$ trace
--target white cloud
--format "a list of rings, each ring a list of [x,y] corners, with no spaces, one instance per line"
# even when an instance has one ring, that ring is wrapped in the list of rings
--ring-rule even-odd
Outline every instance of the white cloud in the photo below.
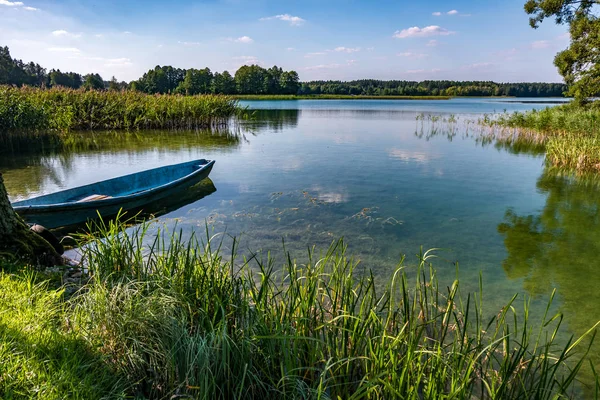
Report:
[[[71,53],[80,53],[80,50],[76,48],[72,47],[50,47],[52,48],[48,48],[48,51],[54,52]]]
[[[126,35],[132,34],[132,32],[128,31],[123,31],[122,33]]]
[[[307,70],[319,70],[334,69],[341,68],[347,66],[352,66],[356,64],[356,60],[346,60],[346,64],[333,63],[329,64],[322,64],[314,66],[305,67],[304,69]]]
[[[23,7],[21,8],[27,11],[39,11],[39,9],[34,7],[26,6],[25,6],[23,2],[17,1],[4,0],[0,0],[0,5],[11,7]]]
[[[178,45],[179,44],[186,46],[198,46],[202,43],[198,42],[180,41],[178,41]]]
[[[480,69],[487,68],[494,65],[493,63],[489,62],[479,62],[481,63],[476,63],[468,65],[463,66],[462,69]]]
[[[234,40],[235,42],[240,43],[247,43],[245,44],[253,43],[254,41],[253,39],[248,36],[243,36]]]
[[[289,14],[279,14],[281,15],[277,15],[269,17],[260,18],[261,21],[272,20],[277,19],[283,21],[289,22],[291,26],[299,26],[303,24],[304,24],[305,20],[297,16],[293,16]]]
[[[421,28],[416,27],[407,28],[400,31],[396,31],[393,36],[395,38],[403,39],[405,38],[420,37],[443,36],[447,36],[456,33],[436,25],[432,25]]]
[[[463,14],[458,11],[454,9],[444,13],[437,11],[439,12],[433,12],[432,15],[435,16],[442,16],[443,14],[450,15],[457,15],[465,17],[471,16],[471,14]]]
[[[295,51],[296,49],[292,47],[289,47],[285,50],[290,51]]]
[[[406,52],[400,52],[402,53],[398,53],[397,56],[402,57],[410,58],[415,59],[420,59],[428,56],[427,55],[427,54],[422,53]]]
[[[237,56],[231,58],[241,63],[243,65],[260,65],[262,64],[259,59],[255,56]]]
[[[349,48],[341,46],[339,47],[337,47],[333,50],[336,52],[340,52],[351,53],[358,52],[361,50],[360,47],[353,48]]]
[[[407,74],[414,74],[431,73],[435,73],[440,72],[443,70],[441,69],[436,68],[432,69],[428,69],[430,70],[424,69],[420,69],[408,70],[404,72]]]
[[[534,49],[544,49],[550,47],[551,43],[547,40],[538,40],[540,41],[535,41],[531,43],[531,48]]]
[[[13,2],[6,0],[0,0],[0,5],[3,5],[11,7],[19,7],[24,5],[24,3],[22,2]]]
[[[304,57],[306,58],[310,58],[318,56],[326,55],[328,53],[324,52],[312,52],[310,53],[306,53]]]
[[[332,64],[324,64],[313,66],[303,68],[306,70],[316,70],[329,69],[333,69],[337,68],[342,67],[342,64],[339,64],[336,63]]]
[[[427,42],[426,46],[431,47],[436,47],[439,43],[439,41],[432,39]]]
[[[106,59],[104,66],[109,67],[120,67],[129,66],[133,65],[133,64],[129,58],[117,58],[115,59]]]
[[[78,38],[82,36],[80,33],[74,34],[76,33],[71,33],[65,30],[56,30],[52,32],[52,35],[56,37],[67,37]]]

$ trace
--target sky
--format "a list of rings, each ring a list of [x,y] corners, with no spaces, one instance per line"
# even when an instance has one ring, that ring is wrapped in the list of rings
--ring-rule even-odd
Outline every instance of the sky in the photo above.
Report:
[[[279,66],[286,70],[296,70],[302,81],[313,80],[391,79],[406,80],[444,79],[459,80],[491,80],[499,82],[562,82],[553,64],[554,54],[568,46],[569,38],[566,27],[547,20],[537,29],[530,28],[523,8],[524,0],[423,0],[419,1],[381,0],[195,0],[101,0],[85,1],[63,0],[0,0],[0,44],[9,46],[12,56],[27,62],[34,61],[45,67],[82,73],[99,72],[105,79],[134,80],[156,65],[170,65],[182,68],[209,68],[214,72],[227,70],[233,73],[243,64],[257,64],[264,67]]]

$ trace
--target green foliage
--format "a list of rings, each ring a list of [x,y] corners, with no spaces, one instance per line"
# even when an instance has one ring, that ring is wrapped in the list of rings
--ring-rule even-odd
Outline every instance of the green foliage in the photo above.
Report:
[[[554,17],[557,24],[561,24],[566,23],[570,24],[576,17],[584,15],[590,15],[594,7],[598,5],[598,0],[527,0],[524,7],[527,14],[532,15],[530,22],[531,27],[537,28],[544,19]]]
[[[225,95],[234,94],[236,91],[235,83],[234,79],[228,71],[224,71],[223,73],[216,72],[213,77],[211,84],[211,92],[215,94],[227,94]]]
[[[394,96],[505,96],[528,97],[561,97],[567,89],[567,85],[556,83],[499,83],[488,81],[424,81],[420,82],[412,81],[403,81],[357,80],[348,82],[338,81],[314,81],[302,83],[298,93],[304,95],[318,95],[322,94],[331,95]]]
[[[152,70],[150,70],[146,73],[138,80],[131,83],[132,89],[135,90],[150,94],[162,94],[173,93],[179,85],[184,80],[185,74],[185,70],[168,66],[157,66]]]
[[[151,95],[130,91],[119,92],[115,91],[79,90],[56,88],[45,90],[30,88],[19,88],[0,86],[0,137],[10,132],[52,130],[62,132],[72,130],[93,130],[171,128],[191,128],[225,124],[238,110],[237,101],[229,97],[208,95],[202,96]]]
[[[49,78],[49,85],[53,87],[56,86],[62,86],[62,87],[78,89],[82,86],[83,82],[81,75],[73,72],[67,73],[63,73],[59,70],[54,70],[54,69],[50,71],[48,78]]]
[[[270,92],[268,92],[270,77],[268,71],[257,65],[244,65],[237,70],[234,77],[236,86],[237,93],[244,94],[265,94]]]
[[[557,24],[568,24],[571,40],[570,46],[556,55],[554,63],[570,88],[568,93],[575,97],[578,103],[586,102],[590,98],[600,94],[600,19],[597,14],[600,3],[598,0],[528,0],[525,5],[525,11],[531,15],[530,24],[535,29],[545,18],[554,17]]]
[[[216,237],[201,243],[194,237],[185,242],[176,235],[151,232],[149,224],[128,229],[117,222],[90,227],[99,236],[82,236],[82,251],[93,278],[63,308],[52,290],[48,295],[57,300],[29,321],[36,327],[48,326],[48,310],[57,310],[54,319],[57,333],[83,343],[78,348],[68,347],[59,356],[71,361],[70,369],[90,368],[76,376],[84,382],[69,393],[74,397],[83,397],[86,382],[107,381],[107,392],[125,388],[127,394],[150,398],[326,398],[487,398],[498,399],[529,398],[548,399],[571,395],[574,381],[586,355],[588,330],[579,338],[559,345],[556,341],[563,317],[549,314],[548,309],[537,329],[531,325],[527,299],[522,312],[517,312],[515,297],[494,316],[482,314],[482,292],[461,300],[458,279],[441,293],[431,262],[435,257],[431,252],[418,254],[418,267],[409,268],[401,262],[388,285],[382,289],[368,272],[359,271],[340,240],[318,258],[312,249],[302,264],[289,257],[280,270],[270,258],[263,262],[256,257],[237,263],[235,241],[230,256],[224,258]],[[12,304],[0,301],[0,316],[13,331],[23,332],[28,324],[13,321],[21,315],[34,315],[38,309],[7,313]],[[50,352],[22,368],[24,377],[40,366],[53,365],[59,355]],[[94,349],[90,356],[98,361],[73,357],[74,350]],[[57,377],[49,376],[47,386],[53,389]],[[33,298],[31,291],[22,291],[21,298]],[[8,300],[14,299],[11,291],[1,290]],[[15,380],[3,379],[0,384],[13,385]],[[26,336],[22,334],[15,343],[21,346]],[[114,376],[121,378],[119,387],[113,383]],[[60,327],[59,321],[68,321],[68,325]],[[101,393],[85,393],[95,398]]]
[[[29,85],[40,86],[46,83],[46,70],[39,65],[32,62],[25,64],[23,61],[11,58],[9,48],[5,46],[6,47],[0,47],[0,84]]]
[[[99,74],[89,74],[83,77],[83,82],[82,86],[84,89],[91,90],[98,90],[105,89],[105,87],[104,82]]]
[[[569,93],[575,97],[578,101],[585,101],[589,98],[600,94],[600,20],[596,17],[585,17],[581,16],[576,18],[571,22],[570,27],[571,43],[569,48],[558,53],[555,58],[555,64],[564,78],[566,83],[570,85]]]
[[[361,80],[345,82],[339,81],[316,81],[300,83],[298,73],[294,71],[286,71],[276,66],[266,69],[256,65],[243,66],[236,71],[234,79],[228,71],[211,73],[208,68],[187,70],[168,66],[157,66],[145,73],[142,77],[127,84],[123,82],[117,83],[115,78],[108,85],[110,90],[123,90],[127,88],[149,94],[194,94],[287,95],[369,96],[374,97],[385,96],[389,97],[396,96],[503,96],[536,97],[561,96],[567,89],[567,85],[556,83],[504,83],[472,81],[463,82],[455,81],[397,81]],[[88,88],[103,89],[106,85],[99,76],[92,74],[83,77],[75,73],[64,73],[52,69],[47,77],[44,70],[36,64],[31,63],[26,65],[19,61],[10,59],[7,46],[0,51],[0,83],[23,85],[59,86],[78,88],[86,81],[84,86]],[[22,74],[22,70],[38,78],[14,78],[15,71],[20,71],[17,75]]]
[[[123,398],[127,385],[97,349],[90,347],[88,343],[71,329],[68,310],[63,298],[63,290],[52,290],[47,283],[36,283],[33,275],[16,276],[0,272],[0,361],[0,399],[64,399],[66,394],[73,399]]]
[[[211,93],[211,83],[213,79],[213,75],[209,68],[205,68],[201,70],[190,69],[185,72],[184,80],[180,83],[176,89],[176,93],[184,94],[188,95],[207,94]]]
[[[546,160],[550,165],[578,172],[600,172],[600,103],[594,102],[583,107],[573,104],[547,108],[542,110],[523,113],[504,114],[497,119],[486,121],[489,125],[516,128],[518,130],[505,137],[501,135],[500,140],[508,144],[517,145],[527,143],[535,147],[542,146],[546,153]]]

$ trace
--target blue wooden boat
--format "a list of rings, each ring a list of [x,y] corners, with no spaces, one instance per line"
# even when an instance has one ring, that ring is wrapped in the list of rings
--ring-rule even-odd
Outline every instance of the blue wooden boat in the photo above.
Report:
[[[188,162],[152,169],[50,194],[12,203],[14,209],[26,222],[39,224],[52,228],[81,224],[100,215],[106,217],[114,216],[121,211],[136,210],[141,210],[147,205],[170,196],[183,188],[191,186],[208,177],[214,164],[214,160],[201,159]]]

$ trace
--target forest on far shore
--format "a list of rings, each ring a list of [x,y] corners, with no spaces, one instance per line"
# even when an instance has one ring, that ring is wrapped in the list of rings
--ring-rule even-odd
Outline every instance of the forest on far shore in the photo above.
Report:
[[[292,70],[286,71],[276,66],[267,69],[257,65],[243,65],[233,75],[227,71],[221,72],[212,72],[209,68],[197,69],[183,69],[170,66],[157,66],[143,74],[139,79],[130,82],[118,81],[114,76],[106,82],[97,72],[83,75],[75,72],[64,72],[54,69],[49,70],[33,62],[26,63],[11,57],[8,47],[0,47],[0,84],[20,86],[83,88],[101,90],[134,90],[149,94],[166,93],[190,95],[202,94],[253,95],[329,95],[382,96],[503,96],[526,97],[562,97],[568,89],[567,85],[560,83],[500,83],[489,81],[464,81],[436,80],[417,81],[364,79],[351,81],[316,81],[300,82],[298,73]]]

